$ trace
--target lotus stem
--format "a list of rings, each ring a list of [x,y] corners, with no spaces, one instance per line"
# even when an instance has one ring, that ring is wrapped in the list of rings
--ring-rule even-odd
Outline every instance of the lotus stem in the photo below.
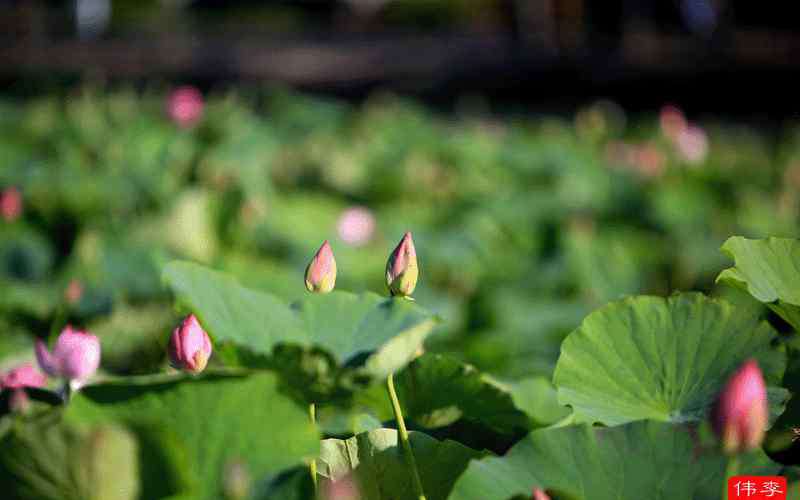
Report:
[[[315,497],[316,498],[318,492],[317,473],[317,464],[315,458],[312,458],[310,462],[309,469],[314,489]],[[309,415],[311,423],[316,423],[316,408],[315,403],[309,403]]]
[[[412,476],[412,482],[417,500],[426,500],[415,458],[411,447],[400,404],[394,388],[393,373],[387,377],[387,387],[398,428],[399,440],[403,449],[403,453]]]

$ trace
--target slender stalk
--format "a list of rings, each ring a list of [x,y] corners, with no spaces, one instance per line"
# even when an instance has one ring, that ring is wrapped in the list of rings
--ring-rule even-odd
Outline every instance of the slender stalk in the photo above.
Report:
[[[312,457],[310,464],[310,473],[312,480],[314,488],[315,497],[316,499],[318,486],[317,481],[317,465],[316,460]],[[309,416],[312,423],[316,423],[316,410],[315,403],[309,403]]]
[[[728,480],[729,478],[738,474],[739,464],[739,459],[738,455],[734,454],[729,457],[727,463],[723,479],[722,492],[721,500],[728,500]]]
[[[387,379],[387,387],[398,428],[399,438],[407,464],[411,472],[412,478],[412,482],[417,500],[426,500],[424,492],[413,452],[411,447],[400,404],[394,388],[393,374],[390,374]]]

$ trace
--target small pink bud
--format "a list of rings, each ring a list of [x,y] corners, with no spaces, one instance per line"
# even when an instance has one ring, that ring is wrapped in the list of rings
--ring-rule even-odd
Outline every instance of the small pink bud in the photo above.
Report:
[[[0,213],[5,220],[9,222],[16,220],[22,213],[22,196],[19,190],[14,187],[8,187],[0,195]]]
[[[763,439],[768,421],[768,406],[765,382],[756,360],[749,360],[732,376],[718,397],[712,415],[712,424],[715,431],[721,440],[723,448],[726,453],[733,454],[759,447]]]
[[[204,107],[204,100],[201,92],[196,88],[192,86],[181,86],[174,90],[169,96],[167,102],[167,112],[171,120],[184,129],[192,126],[198,122],[202,116]]]
[[[306,268],[305,277],[305,284],[308,291],[318,293],[328,293],[334,289],[337,272],[337,268],[333,253],[328,241],[326,239]]]
[[[550,497],[543,489],[539,488],[534,488],[532,496],[532,500],[551,500]]]
[[[347,244],[355,247],[364,245],[370,241],[374,235],[376,224],[375,217],[369,209],[362,207],[352,207],[345,210],[341,215],[337,224],[337,231],[340,239]]]
[[[100,340],[96,337],[84,331],[76,330],[67,325],[60,334],[52,353],[48,350],[46,344],[38,339],[35,346],[36,357],[40,367],[45,373],[53,377],[59,377],[75,383],[76,387],[81,385],[95,373],[99,366],[101,354]]]
[[[392,295],[405,296],[410,296],[413,292],[416,286],[418,278],[418,267],[416,253],[411,233],[407,231],[389,258],[386,267],[386,277],[387,285]]]
[[[174,331],[171,337],[168,350],[171,365],[175,368],[197,374],[204,370],[212,353],[212,345],[209,337],[194,315],[190,313]]]
[[[17,389],[27,387],[39,388],[45,386],[47,382],[47,377],[36,370],[32,363],[24,363],[12,369],[0,378],[0,388],[9,389]]]

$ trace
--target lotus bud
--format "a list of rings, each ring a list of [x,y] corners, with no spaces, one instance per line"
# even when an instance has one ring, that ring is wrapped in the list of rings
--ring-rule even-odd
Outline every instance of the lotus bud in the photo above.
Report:
[[[532,496],[532,500],[551,500],[550,497],[543,489],[539,488],[534,488]]]
[[[768,421],[768,407],[765,383],[760,368],[755,360],[749,360],[732,376],[718,397],[713,411],[712,420],[713,429],[720,438],[724,452],[732,454],[754,449],[760,446],[763,439]]]
[[[325,240],[307,267],[305,274],[305,283],[308,291],[316,293],[327,293],[332,291],[335,285],[337,270],[336,263],[328,240]]]
[[[69,325],[60,333],[52,353],[48,350],[46,344],[38,339],[35,346],[35,352],[40,369],[50,376],[57,377],[67,380],[74,389],[79,388],[95,373],[99,366],[101,354],[100,342],[97,337],[86,332],[74,329]]]
[[[410,296],[413,292],[416,286],[418,278],[418,269],[416,253],[411,233],[407,231],[402,239],[392,253],[389,258],[386,269],[386,277],[387,285],[392,295],[403,296]]]
[[[18,389],[28,387],[40,388],[45,386],[47,382],[46,376],[37,371],[31,363],[24,363],[12,369],[0,378],[0,388],[5,389]]]
[[[175,368],[197,374],[204,370],[212,353],[212,345],[209,336],[201,326],[195,316],[191,314],[184,319],[180,326],[175,329],[171,337],[168,350],[171,365]]]

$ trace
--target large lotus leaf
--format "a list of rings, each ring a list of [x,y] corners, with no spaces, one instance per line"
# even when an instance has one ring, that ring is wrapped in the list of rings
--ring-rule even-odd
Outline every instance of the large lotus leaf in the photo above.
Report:
[[[284,343],[322,348],[333,356],[336,361],[343,364],[363,364],[369,373],[377,377],[383,377],[407,364],[435,326],[437,319],[411,301],[399,298],[385,298],[372,293],[354,294],[338,291],[327,294],[310,294],[290,305],[271,295],[242,287],[231,277],[195,264],[183,262],[174,262],[166,266],[164,273],[165,279],[185,308],[194,312],[216,341],[230,341],[261,355],[270,355],[276,345]]]
[[[233,461],[242,462],[252,478],[260,479],[296,464],[318,451],[318,433],[304,412],[279,391],[276,377],[268,372],[247,376],[208,375],[195,379],[172,376],[133,377],[87,387],[73,397],[66,412],[67,418],[82,422],[120,421],[151,436],[156,431],[164,433],[165,438],[176,438],[185,448],[187,464],[185,471],[190,492],[198,498],[216,499],[221,497],[221,482],[225,467]]]
[[[449,500],[507,500],[517,495],[529,498],[533,487],[541,487],[554,494],[554,498],[574,500],[598,500],[681,499],[710,500],[719,498],[726,459],[714,451],[699,448],[690,430],[683,426],[651,421],[640,421],[608,428],[585,425],[543,429],[535,431],[517,444],[504,456],[473,461],[455,484]],[[763,475],[774,473],[780,468],[760,452],[745,456],[739,472]]]
[[[612,303],[591,313],[580,326],[565,339],[554,376],[554,383],[558,389],[560,403],[572,406],[578,421],[599,422],[609,425],[644,419],[680,422],[702,419],[729,376],[747,359],[752,357],[758,360],[768,383],[776,384],[781,380],[786,364],[785,353],[769,347],[777,333],[749,309],[736,308],[727,302],[695,293],[687,293],[665,298],[646,296],[633,297]]]
[[[128,431],[117,426],[101,425],[90,428],[74,426],[59,421],[55,413],[27,421],[18,421],[0,443],[0,485],[3,489],[3,498],[14,500],[135,500],[139,493],[139,477],[138,445],[133,435]]]
[[[530,377],[511,384],[510,389],[512,398],[515,406],[529,417],[531,427],[538,427],[552,424],[564,418],[570,414],[570,409],[558,403],[557,392],[550,380],[543,377]]]
[[[718,276],[717,280],[745,290],[759,301],[766,304],[793,326],[795,330],[800,331],[800,241],[786,238],[748,239],[737,236],[728,239],[722,246],[722,251],[734,259],[735,266],[725,270]]]
[[[411,363],[395,376],[395,385],[399,399],[402,403],[405,417],[423,427],[431,429],[449,425],[460,419],[465,419],[485,426],[493,431],[506,434],[525,431],[528,427],[527,416],[515,407],[509,390],[472,367],[455,359],[440,355],[426,354]],[[376,385],[368,391],[357,396],[357,401],[375,410],[382,421],[393,419],[393,412],[384,386]]]
[[[323,478],[322,487],[326,480],[338,480],[345,476],[353,477],[359,489],[361,500],[417,500],[412,487],[411,474],[399,445],[397,431],[393,429],[377,429],[345,440],[331,439],[323,440],[317,466],[319,475]],[[466,468],[471,459],[480,458],[483,454],[453,441],[439,441],[420,432],[410,432],[410,440],[427,500],[442,500],[446,499],[456,479]]]

